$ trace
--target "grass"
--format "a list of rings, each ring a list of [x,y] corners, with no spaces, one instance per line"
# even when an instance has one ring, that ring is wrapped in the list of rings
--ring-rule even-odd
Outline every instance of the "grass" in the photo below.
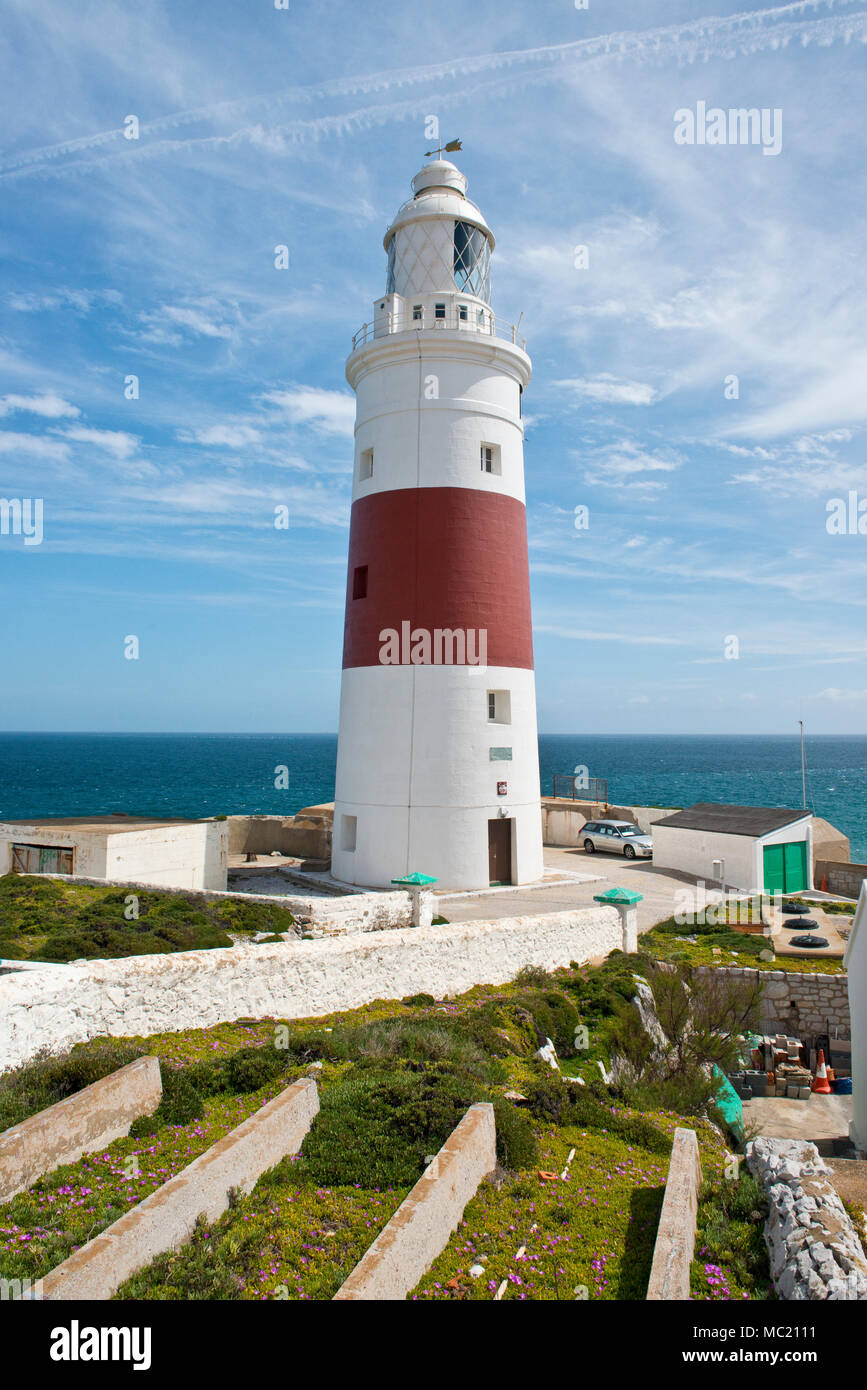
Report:
[[[420,1300],[492,1301],[503,1280],[507,1286],[502,1297],[517,1300],[644,1299],[646,1292],[668,1160],[605,1133],[568,1127],[544,1132],[540,1169],[511,1175],[499,1186],[486,1181],[468,1206],[453,1238],[410,1296]],[[565,1178],[566,1160],[573,1147],[577,1152]],[[485,1273],[469,1273],[482,1264]]]
[[[330,1299],[472,1101],[492,1100],[496,1110],[499,1166],[494,1180],[483,1184],[448,1247],[414,1294],[419,1298],[490,1298],[505,1279],[507,1298],[576,1299],[644,1298],[673,1128],[683,1122],[698,1130],[705,1174],[721,1182],[726,1153],[722,1137],[707,1121],[615,1102],[602,1084],[592,1054],[605,1052],[606,1028],[635,987],[631,977],[641,960],[616,955],[600,967],[526,973],[505,987],[481,986],[452,1001],[420,995],[310,1020],[243,1019],[205,1029],[112,1041],[118,1057],[148,1053],[159,1056],[164,1077],[164,1101],[155,1116],[137,1121],[131,1135],[56,1171],[0,1208],[0,1277],[35,1280],[179,1171],[319,1059],[321,1110],[302,1148],[260,1179],[250,1196],[233,1195],[228,1209],[214,1224],[200,1221],[190,1242],[141,1271],[118,1292],[119,1299]],[[533,1057],[541,1040],[556,1035],[564,1067],[588,1071],[588,1086],[568,1086]],[[73,1049],[61,1074],[83,1082],[107,1059],[104,1040]],[[49,1096],[41,1063],[13,1074],[19,1112]],[[484,1255],[485,1276],[472,1279],[468,1267]],[[512,1105],[503,1092],[518,1090],[527,1102]]]
[[[266,932],[273,934],[295,930],[294,918],[284,907],[234,898],[212,899],[193,893],[78,884],[9,873],[0,877],[0,959],[63,962],[81,959],[108,958],[232,946],[232,936]]]
[[[768,1254],[763,1235],[768,1206],[762,1187],[748,1172],[742,1170],[736,1179],[725,1178],[704,1183],[700,1195],[697,1217],[696,1256],[691,1265],[691,1297],[698,1301],[726,1301],[740,1299],[765,1299],[772,1296]]]
[[[768,940],[762,936],[742,933],[730,929],[728,925],[699,924],[695,926],[687,925],[670,918],[641,935],[640,943],[642,951],[661,961],[683,962],[692,965],[734,965],[757,970],[780,970],[790,973],[816,973],[839,974],[845,973],[840,959],[825,957],[794,957],[778,955],[770,962],[759,960],[759,953],[768,948]],[[714,955],[714,947],[719,950],[720,955]]]

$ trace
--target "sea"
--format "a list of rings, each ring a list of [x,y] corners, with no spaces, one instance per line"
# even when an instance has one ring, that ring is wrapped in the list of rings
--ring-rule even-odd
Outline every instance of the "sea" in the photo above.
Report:
[[[337,741],[335,734],[184,734],[0,733],[0,820],[123,812],[162,817],[201,817],[222,814],[292,814],[303,807],[333,800]],[[585,767],[591,777],[606,778],[611,805],[683,806],[702,801],[798,808],[803,804],[799,737],[731,736],[541,735],[539,742],[542,793],[553,794],[553,778]],[[814,736],[807,739],[807,804],[849,837],[853,862],[867,862],[867,736]]]

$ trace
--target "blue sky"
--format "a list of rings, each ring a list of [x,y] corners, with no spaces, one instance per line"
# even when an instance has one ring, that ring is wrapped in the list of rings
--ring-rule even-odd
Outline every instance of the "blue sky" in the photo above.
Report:
[[[459,162],[497,238],[492,294],[498,316],[521,321],[534,362],[525,453],[540,725],[543,732],[791,732],[802,717],[812,732],[867,733],[867,536],[827,534],[828,501],[867,493],[864,209],[867,0],[754,7],[720,0],[574,0],[380,3],[227,3],[7,0],[4,6],[0,234],[5,271],[0,349],[0,497],[44,499],[43,544],[0,535],[3,625],[0,727],[11,729],[326,731],[337,723],[354,404],[342,372],[351,337],[384,285],[383,233],[423,159],[427,116],[465,143]],[[780,109],[783,149],[675,144],[674,112],[697,105]],[[289,507],[289,530],[274,529],[274,506]],[[290,247],[289,270],[274,269],[277,244]],[[124,638],[139,637],[140,659],[124,659]],[[575,530],[575,507],[589,507],[589,528]],[[139,139],[124,138],[126,116],[139,118]],[[124,398],[127,376],[139,377],[139,399]],[[728,376],[739,377],[739,399],[725,399]],[[577,245],[589,247],[589,268],[575,267]],[[739,660],[725,659],[728,637],[738,637]]]

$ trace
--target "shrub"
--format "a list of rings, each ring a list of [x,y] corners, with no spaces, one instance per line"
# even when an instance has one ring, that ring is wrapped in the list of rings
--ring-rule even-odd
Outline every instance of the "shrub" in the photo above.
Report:
[[[321,1187],[358,1184],[365,1187],[412,1186],[424,1170],[426,1156],[437,1151],[462,1117],[469,1103],[465,1083],[452,1075],[405,1071],[387,1072],[369,1069],[353,1073],[323,1092],[320,1111],[304,1141],[301,1152],[303,1168],[309,1179]]]
[[[575,1056],[575,1032],[582,1019],[573,1002],[562,992],[551,988],[547,990],[528,990],[515,997],[513,1002],[516,1007],[525,1009],[531,1016],[535,1025],[537,1046],[543,1046],[547,1038],[551,1038],[559,1055],[565,1057]]]
[[[236,1093],[244,1093],[258,1090],[282,1074],[286,1069],[287,1056],[285,1051],[280,1051],[273,1046],[268,1044],[258,1047],[250,1047],[239,1049],[228,1058],[226,1065],[226,1077],[229,1089]]]
[[[117,1042],[79,1045],[66,1054],[54,1055],[45,1050],[32,1061],[0,1075],[0,1132],[15,1125],[135,1060],[142,1055],[142,1049]]]
[[[654,1153],[668,1154],[671,1148],[671,1139],[648,1120],[615,1109],[581,1087],[565,1083],[557,1073],[550,1072],[546,1075],[540,1074],[524,1089],[531,1111],[540,1119],[562,1126],[575,1126],[609,1133]]]
[[[500,1164],[506,1169],[517,1170],[529,1168],[535,1163],[538,1155],[538,1139],[530,1120],[503,1097],[495,1097],[492,1102],[495,1116],[497,1157]]]

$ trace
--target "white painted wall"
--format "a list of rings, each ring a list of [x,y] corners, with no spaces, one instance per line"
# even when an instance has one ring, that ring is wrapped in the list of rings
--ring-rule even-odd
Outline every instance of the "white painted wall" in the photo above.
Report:
[[[347,370],[357,394],[356,444],[353,500],[371,493],[409,487],[461,487],[498,492],[524,502],[523,436],[519,387],[529,379],[529,358],[511,345],[498,345],[494,361],[489,341],[476,334],[442,334],[432,341],[429,334],[408,334],[366,351],[366,360]],[[480,443],[500,445],[502,474],[483,474],[480,462]],[[363,451],[374,449],[373,476],[360,481],[358,463]],[[425,381],[436,376],[439,398],[425,399]]]
[[[713,879],[713,860],[724,860],[724,882],[731,887],[747,891],[762,891],[764,884],[763,846],[772,844],[807,841],[808,872],[812,875],[812,850],[810,821],[806,820],[782,828],[761,838],[668,826],[656,823],[652,825],[653,861],[655,866],[687,873],[711,883]]]
[[[516,883],[534,882],[543,876],[534,672],[505,668],[404,666],[354,668],[344,671],[341,696],[340,736],[346,755],[338,759],[332,869],[338,880],[369,886],[385,884],[407,872],[427,872],[438,879],[440,888],[475,889],[489,885],[488,824],[501,810],[516,821],[517,836],[513,846],[513,878]],[[511,691],[511,724],[491,723],[487,717],[487,691]],[[356,851],[342,849],[341,816],[357,816]],[[491,761],[490,748],[512,747],[513,761]],[[497,782],[507,781],[508,795],[497,796]]]
[[[851,1028],[853,1096],[853,1118],[851,1128],[851,1140],[861,1151],[867,1153],[867,881],[862,886],[857,909],[844,960],[846,966]]]
[[[108,839],[106,866],[106,878],[110,881],[123,881],[133,878],[145,884],[193,890],[202,888],[225,889],[227,881],[228,849],[228,822],[205,821],[176,826],[155,827],[110,835]]]
[[[550,969],[605,956],[623,943],[620,916],[614,907],[598,907],[554,914],[359,934],[338,938],[137,957],[0,974],[0,1070],[16,1066],[47,1046],[58,1051],[97,1036],[126,1036],[203,1027],[243,1017],[305,1018],[355,1008],[378,998],[396,999],[419,992],[459,994],[481,983],[504,984],[528,964]]]
[[[52,828],[36,825],[0,825],[0,874],[11,871],[11,844],[20,843],[74,848],[73,876],[109,881],[136,881],[141,884],[184,889],[226,889],[228,853],[228,822],[204,821],[186,824],[123,830],[112,826],[87,831],[71,826]]]
[[[12,870],[12,844],[38,845],[74,849],[73,873],[101,879],[105,877],[106,865],[107,833],[83,834],[70,826],[48,829],[44,826],[36,825],[0,823],[0,875]]]

